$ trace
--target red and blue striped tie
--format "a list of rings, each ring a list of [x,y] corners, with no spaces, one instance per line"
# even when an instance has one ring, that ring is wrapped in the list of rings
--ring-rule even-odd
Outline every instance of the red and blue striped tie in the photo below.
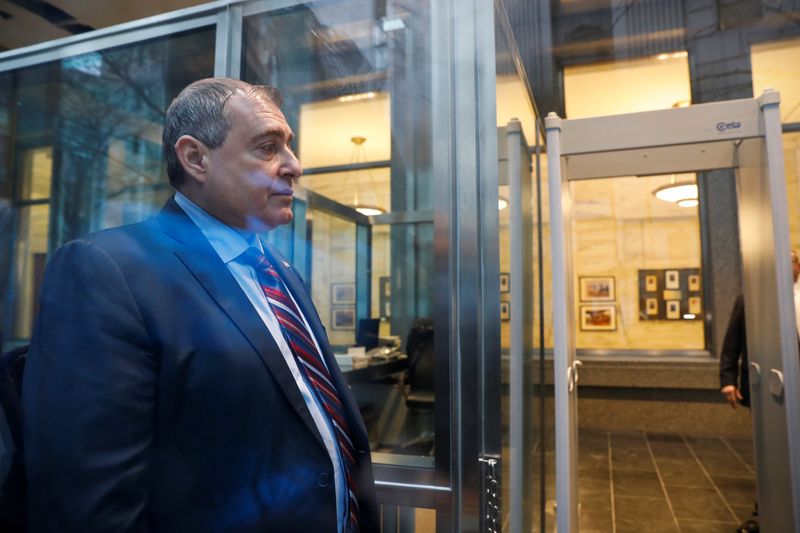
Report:
[[[355,453],[348,424],[345,418],[343,406],[328,370],[296,306],[278,273],[263,254],[254,248],[250,248],[244,253],[245,261],[256,270],[261,287],[272,310],[279,322],[285,338],[303,374],[328,416],[334,431],[343,460],[348,497],[348,517],[347,532],[358,532],[358,507],[353,476],[355,471]]]

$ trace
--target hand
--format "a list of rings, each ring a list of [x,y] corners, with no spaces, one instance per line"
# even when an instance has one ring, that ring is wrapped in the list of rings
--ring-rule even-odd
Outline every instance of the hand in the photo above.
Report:
[[[740,392],[736,386],[732,385],[728,385],[721,388],[721,393],[725,396],[731,407],[735,409],[737,405],[738,401],[742,400],[743,398]]]

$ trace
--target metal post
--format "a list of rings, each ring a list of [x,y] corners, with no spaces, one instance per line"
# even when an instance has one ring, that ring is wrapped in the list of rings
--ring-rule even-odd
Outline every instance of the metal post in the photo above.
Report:
[[[566,182],[562,177],[561,154],[561,119],[554,113],[550,113],[545,120],[546,129],[549,182],[549,195],[551,230],[552,284],[554,356],[553,360],[556,447],[556,474],[557,528],[559,533],[569,533],[577,530],[577,477],[575,469],[576,441],[574,434],[575,426],[574,399],[570,397],[569,377],[573,358],[571,308],[572,304],[571,275],[569,256],[570,252],[567,248],[569,227],[568,222],[569,197]]]

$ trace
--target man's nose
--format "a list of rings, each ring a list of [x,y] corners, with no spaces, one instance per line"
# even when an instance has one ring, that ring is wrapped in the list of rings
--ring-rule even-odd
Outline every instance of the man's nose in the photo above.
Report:
[[[302,167],[299,161],[292,151],[287,149],[285,152],[285,156],[282,162],[280,172],[280,176],[285,179],[296,180],[302,175]]]

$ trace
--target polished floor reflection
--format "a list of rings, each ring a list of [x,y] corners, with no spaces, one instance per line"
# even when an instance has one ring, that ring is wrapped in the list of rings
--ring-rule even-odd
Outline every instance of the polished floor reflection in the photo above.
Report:
[[[752,514],[755,498],[755,475],[751,442],[746,439],[735,439],[718,436],[695,437],[676,434],[660,434],[637,432],[626,433],[597,431],[582,431],[580,435],[579,478],[580,528],[581,532],[658,532],[707,533],[735,531],[736,525]]]

